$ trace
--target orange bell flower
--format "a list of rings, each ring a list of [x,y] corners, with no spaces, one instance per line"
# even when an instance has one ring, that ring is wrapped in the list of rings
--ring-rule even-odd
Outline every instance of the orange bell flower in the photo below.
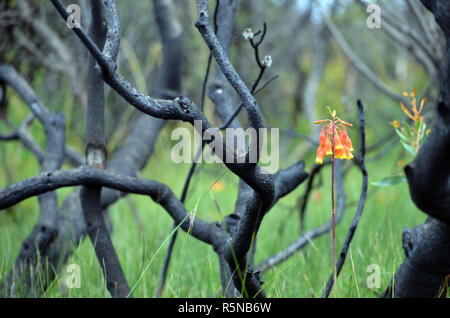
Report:
[[[343,159],[353,159],[353,153],[352,155],[353,148],[352,143],[344,126],[351,127],[353,126],[349,123],[344,121],[335,115],[335,112],[331,113],[332,119],[328,119],[316,121],[313,123],[317,124],[328,123],[322,127],[319,139],[319,146],[317,150],[316,158],[315,162],[318,164],[322,164],[325,156],[329,155],[334,158]]]
[[[322,164],[325,156],[325,152],[323,148],[319,147],[317,150],[317,153],[315,162],[318,164]]]
[[[350,139],[344,126],[342,128],[342,134],[341,138],[344,144],[348,149],[349,151],[353,151],[354,150],[352,144],[351,139]]]

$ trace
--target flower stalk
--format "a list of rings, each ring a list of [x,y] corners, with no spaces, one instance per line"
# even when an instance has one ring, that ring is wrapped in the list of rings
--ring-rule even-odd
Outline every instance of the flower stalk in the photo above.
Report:
[[[322,128],[320,136],[320,143],[317,150],[316,161],[317,164],[322,164],[325,156],[330,155],[331,157],[332,176],[331,185],[332,221],[333,269],[333,279],[336,285],[337,273],[336,250],[336,230],[335,209],[334,190],[335,168],[335,159],[353,159],[353,153],[352,155],[353,148],[352,143],[346,131],[346,127],[353,127],[350,123],[344,121],[336,116],[336,111],[333,111],[328,107],[331,119],[318,120],[313,123],[318,124],[322,124],[326,123]],[[335,287],[334,292],[336,298],[336,289]]]
[[[334,294],[334,295],[336,299],[337,281],[336,283],[337,276],[336,253],[336,234],[335,227],[336,229],[335,213],[334,190],[334,184],[335,176],[334,178],[335,167],[334,163],[335,153],[335,132],[334,128],[335,124],[335,117],[334,115],[331,124],[333,128],[332,131],[332,151],[331,160],[332,172],[331,189],[332,211],[332,226],[333,234],[332,232],[333,252],[333,274],[334,278],[333,279],[335,283]]]

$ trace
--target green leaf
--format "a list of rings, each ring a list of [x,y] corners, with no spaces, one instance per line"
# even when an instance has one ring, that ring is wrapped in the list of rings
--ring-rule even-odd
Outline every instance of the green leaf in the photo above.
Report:
[[[406,142],[409,143],[410,141],[407,136],[404,135],[399,129],[395,128],[395,131],[400,138]]]
[[[400,140],[400,141],[405,149],[406,150],[411,154],[414,156],[416,156],[416,153],[414,147],[412,145],[408,144],[402,140]]]
[[[421,128],[419,139],[419,143],[421,144],[425,138],[426,137],[426,133],[427,127],[425,122],[424,122]]]
[[[410,139],[414,139],[414,136],[411,130],[411,129],[408,124],[404,123],[403,128],[404,126],[404,130],[408,138],[409,137]]]
[[[416,132],[419,132],[419,130],[422,124],[422,120],[419,116],[419,118],[416,123],[415,130],[416,128]]]
[[[396,185],[402,183],[404,183],[406,180],[405,176],[401,175],[396,175],[398,176],[389,176],[384,178],[379,181],[375,182],[371,182],[372,185],[380,187],[386,187]]]

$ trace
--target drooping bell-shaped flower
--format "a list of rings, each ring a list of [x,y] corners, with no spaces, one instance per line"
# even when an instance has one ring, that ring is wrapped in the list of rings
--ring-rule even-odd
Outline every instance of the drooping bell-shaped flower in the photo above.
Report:
[[[318,150],[317,148],[317,153],[315,162],[318,164],[322,164],[323,162],[324,156],[325,158],[325,153],[324,149],[319,146]]]
[[[349,137],[345,128],[345,126],[343,126],[342,129],[342,134],[341,138],[344,144],[348,149],[350,152],[354,150],[352,144],[351,139]]]
[[[330,111],[333,119],[328,119],[313,122],[317,124],[328,123],[323,126],[319,138],[319,146],[317,150],[316,159],[316,164],[322,164],[325,156],[329,155],[334,158],[343,159],[353,159],[353,153],[352,155],[353,148],[351,140],[348,135],[345,127],[352,127],[352,125],[337,117],[335,113]]]

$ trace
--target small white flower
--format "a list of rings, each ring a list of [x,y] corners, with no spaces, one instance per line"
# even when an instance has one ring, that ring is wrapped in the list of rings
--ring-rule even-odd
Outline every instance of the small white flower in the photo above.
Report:
[[[245,40],[248,40],[253,39],[254,35],[254,34],[251,29],[252,28],[246,28],[243,32],[242,34]]]
[[[266,55],[268,56],[265,56],[263,62],[262,60],[262,64],[263,66],[268,68],[271,67],[272,63],[272,59],[270,55]]]

